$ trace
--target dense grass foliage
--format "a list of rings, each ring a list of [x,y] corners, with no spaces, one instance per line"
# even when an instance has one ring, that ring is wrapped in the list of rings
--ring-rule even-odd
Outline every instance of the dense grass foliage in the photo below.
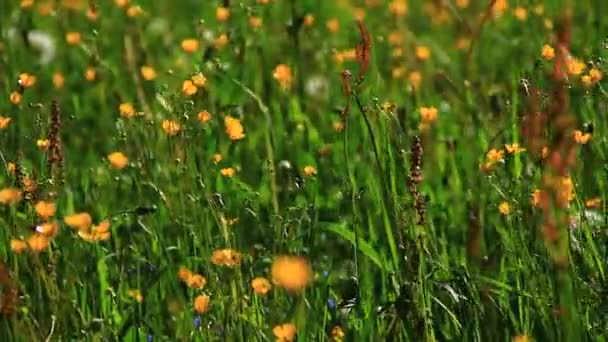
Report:
[[[192,341],[386,341],[604,341],[608,338],[607,121],[608,95],[603,77],[608,68],[608,6],[604,0],[559,1],[273,0],[162,1],[146,0],[83,1],[2,0],[0,6],[0,341]]]

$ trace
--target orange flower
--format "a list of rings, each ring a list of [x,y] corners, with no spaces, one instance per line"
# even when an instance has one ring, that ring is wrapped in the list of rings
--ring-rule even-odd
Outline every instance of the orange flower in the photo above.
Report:
[[[39,201],[35,206],[35,210],[38,216],[43,219],[46,220],[52,217],[56,214],[56,206],[54,202]]]
[[[19,83],[22,87],[27,88],[29,88],[35,85],[37,79],[36,76],[28,74],[29,73],[21,73],[19,76]]]
[[[190,275],[187,279],[186,283],[188,287],[195,289],[202,289],[206,286],[207,281],[205,277],[199,274],[190,274]]]
[[[226,116],[224,119],[225,126],[225,130],[227,134],[230,138],[232,140],[239,140],[245,138],[244,129],[239,119],[230,116]]]
[[[128,165],[128,158],[124,153],[120,152],[113,152],[108,155],[107,158],[111,165],[114,169],[120,170],[124,168]]]
[[[195,73],[191,78],[192,83],[197,87],[201,87],[203,88],[207,86],[207,80],[205,76],[201,73]]]
[[[64,217],[64,222],[70,227],[74,229],[80,230],[84,230],[90,227],[92,223],[92,219],[90,215],[85,212],[81,212]]]
[[[251,283],[251,287],[253,288],[255,294],[262,296],[265,295],[271,290],[272,286],[269,281],[265,278],[261,277],[256,277],[258,278],[253,279]]]
[[[199,40],[191,38],[189,39],[184,39],[181,43],[182,50],[188,53],[192,53],[197,51],[199,48]]]
[[[27,240],[27,244],[30,250],[34,251],[35,252],[40,252],[44,250],[48,247],[50,243],[50,239],[46,235],[36,234],[32,234]]]
[[[24,251],[28,249],[28,245],[25,241],[12,239],[10,242],[10,247],[12,252],[16,254],[20,254],[24,252]]]
[[[197,116],[198,122],[199,120],[202,124],[203,123],[210,121],[211,117],[211,115],[208,111],[204,110],[204,111],[199,112]]]
[[[230,15],[230,9],[225,7],[219,7],[217,8],[216,9],[216,19],[219,21],[225,21],[229,19]]]
[[[314,167],[309,165],[304,167],[303,172],[305,176],[309,176],[309,177],[313,176],[317,174],[317,169]]]
[[[429,58],[431,55],[430,49],[426,46],[417,46],[415,52],[418,59],[423,61],[429,59]]]
[[[134,116],[135,116],[136,112],[133,105],[131,103],[127,102],[125,103],[121,103],[119,106],[119,111],[121,116],[126,118],[130,118]]]
[[[292,72],[290,67],[285,64],[280,64],[275,67],[273,74],[273,78],[278,81],[282,89],[287,89],[291,88],[291,87],[293,80]]]
[[[140,303],[143,301],[143,297],[140,290],[136,289],[129,289],[127,293],[128,296],[133,299],[137,302]]]
[[[48,139],[38,139],[36,142],[37,147],[41,150],[46,151],[50,146],[50,140]]]
[[[229,39],[227,35],[223,33],[221,35],[217,37],[214,41],[214,46],[216,49],[220,49],[225,46],[229,43]]]
[[[489,162],[494,163],[495,163],[504,159],[504,151],[502,150],[492,149],[487,152],[486,156]]]
[[[392,15],[397,16],[404,16],[407,14],[408,8],[406,0],[394,0],[389,3],[389,11]]]
[[[10,117],[6,117],[0,116],[0,130],[3,130],[7,128],[12,119]]]
[[[60,89],[64,86],[65,80],[65,79],[64,75],[60,72],[55,72],[54,74],[53,72],[52,80],[53,84],[56,89]]]
[[[156,71],[152,66],[148,66],[146,65],[140,68],[140,72],[145,81],[150,81],[156,79],[157,75]]]
[[[526,151],[526,149],[521,147],[520,146],[518,143],[513,143],[515,144],[505,144],[505,148],[507,152],[511,154],[515,154]]]
[[[216,265],[220,266],[233,267],[240,264],[242,258],[242,254],[234,250],[230,249],[219,249],[215,250],[211,258],[211,262]]]
[[[587,143],[591,138],[592,137],[591,133],[584,133],[580,130],[575,130],[573,134],[575,142],[579,144],[587,144]]]
[[[339,20],[334,18],[327,21],[326,24],[327,29],[332,33],[336,33],[338,32],[340,28],[340,24]]]
[[[596,198],[592,198],[585,201],[585,206],[588,208],[599,208],[601,205],[601,198],[597,197]]]
[[[1,190],[0,191],[0,204],[11,205],[13,205],[21,201],[22,197],[22,193],[19,189],[15,188],[5,188]]]
[[[593,68],[589,71],[589,75],[590,77],[592,82],[595,83],[599,82],[602,78],[603,77],[601,71],[595,68]]]
[[[117,6],[122,8],[127,6],[130,2],[130,0],[116,0],[114,1]]]
[[[257,29],[261,27],[263,22],[261,18],[256,16],[251,16],[249,19],[249,23],[252,28]]]
[[[341,341],[344,339],[345,335],[344,331],[343,330],[340,326],[334,326],[331,331],[331,336],[334,341]]]
[[[438,110],[434,107],[421,107],[419,110],[422,120],[423,121],[429,123],[436,121],[436,120],[438,116]]]
[[[419,87],[421,83],[422,79],[422,75],[420,72],[416,71],[412,71],[408,76],[408,79],[410,84],[413,89],[413,90],[417,90]]]
[[[80,43],[81,39],[81,34],[78,32],[67,32],[65,37],[68,44],[73,45]]]
[[[95,68],[93,67],[88,67],[85,72],[85,79],[88,81],[93,81],[96,79],[97,73]]]
[[[186,267],[184,266],[180,266],[177,274],[179,279],[183,282],[186,283],[193,273]]]
[[[219,153],[215,153],[213,156],[213,162],[216,164],[218,164],[223,158],[221,154]]]
[[[514,15],[517,19],[521,21],[525,21],[527,19],[528,15],[527,10],[524,8],[520,6],[519,6],[514,9]]]
[[[16,91],[12,91],[9,97],[10,102],[15,105],[21,103],[23,95],[20,92]]]
[[[555,50],[552,46],[545,44],[542,49],[541,55],[544,59],[548,60],[552,60],[555,56]]]
[[[197,93],[198,89],[192,80],[185,80],[182,85],[182,92],[184,95],[191,96]]]
[[[577,76],[584,72],[586,65],[581,61],[575,58],[571,57],[570,57],[567,62],[567,68],[568,74],[575,76]]]
[[[303,25],[307,27],[311,27],[314,23],[315,19],[313,15],[311,14],[306,14],[304,17],[303,21]]]
[[[126,13],[128,17],[135,17],[140,15],[143,11],[141,7],[137,5],[132,5],[134,6],[130,6],[127,10]]]
[[[505,201],[504,201],[499,204],[498,208],[501,214],[506,216],[507,214],[508,216],[511,211],[511,208],[509,203]]]
[[[40,234],[50,238],[52,237],[58,232],[59,226],[56,222],[52,222],[50,223],[44,223],[40,225],[36,226],[36,232]]]
[[[198,314],[203,314],[208,312],[210,304],[210,297],[207,295],[199,295],[195,298],[193,308],[194,306],[194,311]]]
[[[229,168],[224,168],[220,170],[220,174],[225,177],[230,177],[234,176],[235,172],[235,169],[231,167],[227,167]]]
[[[172,120],[163,120],[161,126],[163,130],[166,134],[170,136],[174,136],[178,134],[181,130],[181,126],[179,122]]]
[[[80,229],[77,234],[84,240],[90,242],[105,241],[111,239],[110,224],[110,220],[104,220],[97,225],[90,228]]]
[[[294,340],[295,340],[296,332],[296,328],[294,324],[290,323],[286,323],[275,326],[273,329],[273,333],[275,336],[278,342],[290,342]]]
[[[273,282],[278,286],[291,291],[297,291],[306,287],[311,281],[312,272],[309,263],[305,258],[297,256],[280,256],[275,259],[272,266],[272,274]]]

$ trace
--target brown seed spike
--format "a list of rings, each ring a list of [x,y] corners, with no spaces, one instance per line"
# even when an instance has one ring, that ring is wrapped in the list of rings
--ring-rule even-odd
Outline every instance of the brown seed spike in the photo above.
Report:
[[[360,33],[360,40],[356,48],[356,53],[357,61],[360,67],[358,77],[360,82],[368,70],[371,56],[371,49],[372,41],[371,36],[362,20],[358,20],[357,23]]]

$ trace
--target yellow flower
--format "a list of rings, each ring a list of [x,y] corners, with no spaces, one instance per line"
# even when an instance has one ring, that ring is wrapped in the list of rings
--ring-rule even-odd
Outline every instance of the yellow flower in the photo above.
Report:
[[[182,92],[184,95],[191,96],[197,93],[198,89],[192,80],[185,80],[182,85]]]
[[[343,330],[340,326],[334,326],[331,331],[331,336],[334,341],[341,341],[344,339],[345,335],[344,331]]]
[[[12,119],[10,117],[6,117],[0,116],[0,130],[3,130],[7,128],[9,124]]]
[[[469,0],[456,0],[456,6],[458,6],[460,8],[467,8],[469,5]]]
[[[512,143],[514,144],[505,144],[505,148],[508,153],[512,154],[516,154],[522,152],[523,152],[527,149],[520,147],[521,146],[517,143]]]
[[[67,32],[65,38],[67,43],[71,45],[75,45],[81,42],[81,34],[78,32]]]
[[[327,21],[326,24],[327,29],[332,33],[336,33],[339,31],[340,27],[340,23],[338,19],[337,19],[334,18]]]
[[[9,97],[10,102],[15,105],[21,103],[22,99],[22,95],[21,93],[17,91],[12,91]]]
[[[589,75],[590,77],[592,82],[595,83],[599,82],[602,78],[603,77],[601,71],[595,68],[593,68],[589,71]]]
[[[128,17],[135,17],[141,14],[143,11],[141,7],[137,5],[132,5],[127,9],[126,13]]]
[[[305,258],[298,256],[280,256],[274,259],[272,267],[272,274],[273,282],[278,286],[286,289],[290,291],[296,291],[301,290],[309,284],[311,280],[312,272],[309,263]]]
[[[0,204],[9,205],[13,205],[21,201],[22,197],[22,193],[19,189],[15,188],[5,188],[1,190],[0,191]]]
[[[34,207],[36,212],[39,217],[45,220],[46,220],[52,217],[56,214],[56,204],[52,202],[43,201],[39,201]]]
[[[252,28],[257,29],[261,27],[263,22],[261,18],[256,16],[251,16],[249,19],[249,23]]]
[[[486,156],[489,162],[494,163],[498,162],[504,159],[504,151],[502,150],[492,149],[487,152]]]
[[[50,243],[50,238],[45,235],[37,234],[32,234],[27,240],[27,244],[29,249],[35,252],[40,252],[48,248],[48,247]]]
[[[34,0],[22,0],[20,4],[20,7],[23,9],[30,9],[34,4]]]
[[[85,79],[88,81],[93,81],[96,79],[97,73],[95,68],[93,67],[88,67],[85,72]]]
[[[277,342],[290,342],[294,340],[296,335],[296,328],[294,324],[290,323],[285,323],[275,326],[273,329],[273,334],[275,335]]]
[[[513,337],[512,342],[531,342],[532,340],[529,336],[525,335],[518,335]]]
[[[202,289],[206,286],[207,281],[205,277],[199,274],[190,274],[190,275],[187,279],[186,283],[188,287],[195,289]]]
[[[421,60],[427,60],[431,55],[430,49],[426,46],[417,46],[416,49],[415,54],[416,52],[416,57]]]
[[[420,72],[416,71],[412,71],[408,76],[408,79],[410,84],[413,89],[413,90],[417,90],[419,87],[421,83],[422,79],[422,75]]]
[[[315,176],[317,173],[317,169],[313,166],[312,166],[309,165],[304,167],[303,172],[305,176],[310,176],[308,177]]]
[[[120,152],[113,152],[108,155],[107,158],[110,163],[111,167],[115,169],[120,170],[124,168],[128,165],[128,158],[124,153]]]
[[[271,290],[272,286],[268,280],[266,278],[262,277],[258,277],[254,279],[253,279],[251,283],[251,287],[253,288],[255,294],[262,296],[265,295]]]
[[[207,80],[205,76],[201,73],[195,73],[191,78],[192,83],[197,87],[201,87],[203,88],[207,86]]]
[[[143,301],[143,297],[140,290],[136,289],[129,289],[127,293],[129,297],[133,299],[137,302],[140,303]]]
[[[37,147],[41,150],[46,151],[50,146],[50,140],[46,139],[38,139],[36,142]]]
[[[550,45],[546,44],[544,45],[543,46],[543,50],[541,51],[541,55],[544,59],[548,60],[552,60],[555,56],[555,49]]]
[[[581,77],[581,81],[586,88],[588,88],[592,86],[593,84],[593,82],[590,76],[588,75],[584,75]]]
[[[204,314],[208,312],[210,304],[210,297],[207,295],[198,295],[194,300],[194,311],[198,314]]]
[[[428,123],[436,121],[436,120],[438,116],[438,110],[434,107],[421,107],[419,110],[422,120],[423,121]]]
[[[230,9],[225,7],[219,7],[217,8],[216,9],[216,19],[219,21],[225,21],[229,19],[230,15]]]
[[[181,130],[181,125],[179,122],[172,120],[163,120],[161,126],[163,130],[166,134],[170,136],[174,136],[178,134]]]
[[[389,3],[389,11],[392,15],[397,16],[404,16],[406,15],[408,10],[407,1],[405,0],[394,0]]]
[[[498,208],[501,214],[507,216],[505,215],[509,215],[511,211],[511,208],[509,203],[505,201],[504,201],[499,204]]]
[[[84,240],[90,242],[105,241],[111,239],[110,225],[111,225],[109,220],[104,220],[96,226],[89,227],[82,229],[78,230],[78,235]]]
[[[145,81],[150,81],[156,79],[157,75],[156,70],[151,66],[145,65],[140,68],[140,72]]]
[[[28,249],[28,245],[25,241],[12,239],[10,242],[10,247],[12,252],[16,254],[20,254],[24,252],[24,251]]]
[[[599,208],[601,205],[601,198],[597,197],[596,198],[592,198],[585,201],[585,206],[588,208]]]
[[[214,47],[219,50],[220,49],[225,46],[229,43],[229,39],[227,35],[223,33],[221,35],[217,37],[214,41]]]
[[[291,87],[293,80],[292,72],[290,67],[285,64],[280,64],[275,67],[273,74],[273,78],[278,81],[282,89],[287,89],[291,88]]]
[[[226,134],[230,137],[231,140],[239,140],[245,138],[244,129],[239,119],[230,116],[226,116],[224,119],[225,129]]]
[[[525,21],[526,20],[528,15],[527,10],[523,7],[519,6],[514,9],[514,15],[517,19],[521,21]]]
[[[577,76],[584,72],[586,65],[581,61],[575,58],[571,57],[567,60],[567,68],[568,74],[575,76]]]
[[[197,116],[198,122],[199,120],[202,124],[203,123],[210,121],[211,117],[211,115],[208,111],[204,110],[204,111],[199,112]]]
[[[191,38],[189,39],[184,39],[181,43],[182,50],[188,53],[192,53],[197,51],[199,48],[199,40]]]
[[[499,16],[503,13],[508,9],[509,5],[507,0],[498,0],[496,1],[495,1],[493,6],[492,7],[492,12],[494,16]]]
[[[127,6],[130,2],[130,0],[116,0],[114,1],[117,6],[122,8]]]
[[[575,142],[579,144],[586,144],[590,139],[592,135],[590,134],[592,133],[584,133],[580,130],[575,130],[573,134]]]
[[[54,72],[52,76],[52,80],[53,84],[56,89],[60,89],[64,86],[65,80],[65,79],[64,75],[60,72]]]
[[[19,76],[19,83],[22,87],[27,88],[29,88],[35,85],[37,79],[36,76],[28,74],[29,73],[21,73]]]
[[[216,164],[218,164],[223,158],[221,154],[219,153],[215,153],[213,156],[213,162]]]
[[[304,17],[303,21],[303,25],[307,27],[311,27],[314,23],[315,19],[313,15],[311,14],[306,14]]]
[[[235,172],[235,169],[231,167],[227,167],[229,168],[224,168],[220,170],[220,174],[225,177],[230,177],[234,176]]]
[[[25,192],[32,193],[36,190],[37,186],[37,184],[33,178],[26,176],[21,179],[22,187]]]
[[[74,229],[80,230],[84,230],[89,228],[92,223],[92,219],[89,214],[85,212],[81,212],[64,217],[64,222],[70,227]]]
[[[121,103],[119,106],[119,111],[121,116],[126,118],[130,118],[134,116],[135,116],[136,112],[134,107],[131,103],[127,102],[125,103]]]
[[[237,251],[230,249],[219,249],[215,250],[211,258],[211,262],[216,265],[220,266],[233,267],[240,264],[242,258],[242,254]]]
[[[16,171],[17,167],[17,165],[13,162],[8,162],[7,165],[7,172],[8,170],[9,174],[14,175]]]

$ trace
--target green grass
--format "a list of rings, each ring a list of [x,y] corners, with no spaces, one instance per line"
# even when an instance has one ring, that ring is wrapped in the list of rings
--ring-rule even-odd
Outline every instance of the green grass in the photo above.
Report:
[[[406,17],[391,15],[389,0],[367,8],[364,1],[191,1],[130,1],[144,10],[132,19],[112,1],[90,1],[100,9],[97,21],[86,18],[87,0],[77,12],[57,5],[52,15],[42,15],[37,7],[21,9],[18,1],[0,1],[0,116],[12,119],[0,132],[0,189],[23,188],[23,177],[35,178],[38,188],[13,205],[0,205],[0,257],[19,292],[14,312],[0,316],[0,341],[76,340],[177,341],[274,341],[273,328],[282,323],[295,323],[298,341],[332,340],[332,329],[341,327],[347,341],[526,341],[607,341],[608,333],[607,139],[605,79],[585,88],[579,75],[568,78],[566,115],[576,120],[568,129],[593,130],[591,140],[576,147],[576,158],[568,171],[575,195],[567,208],[543,210],[531,203],[534,190],[541,188],[552,167],[530,148],[532,142],[524,133],[531,104],[551,114],[556,84],[552,76],[553,62],[540,57],[543,44],[556,46],[560,20],[568,7],[572,10],[570,54],[603,73],[608,72],[607,57],[608,8],[603,1],[511,1],[503,15],[482,20],[491,1],[474,1],[465,9],[448,0],[431,12],[430,1],[409,1]],[[258,276],[272,280],[272,261],[279,255],[305,256],[314,273],[306,289],[292,293],[275,285],[265,297],[254,293],[250,281]],[[59,231],[43,251],[11,251],[11,240],[27,240],[41,221],[34,208],[39,199],[56,202]],[[354,7],[366,9],[365,24],[372,37],[369,71],[360,80],[358,60],[335,61],[335,53],[356,48],[361,36],[353,17]],[[88,243],[64,223],[64,217],[77,212],[89,212],[95,225],[107,218],[111,221],[111,239]],[[50,154],[38,148],[37,140],[51,136],[51,101],[59,103],[63,166],[48,167]],[[36,42],[27,44],[28,32],[41,32],[51,39],[56,53],[50,62],[41,64]],[[489,170],[482,170],[487,152],[517,142],[528,151],[506,155]],[[422,180],[413,192],[410,180],[415,136],[422,143]],[[542,224],[563,213],[580,220],[575,229],[560,223],[555,245]],[[243,254],[236,267],[217,266],[211,260],[214,251],[227,247]],[[203,289],[188,288],[177,276],[180,265],[203,275],[208,282]],[[12,92],[19,91],[18,76],[25,72],[37,77],[35,86],[25,89],[19,105],[8,101]],[[192,96],[183,95],[181,83],[200,71],[208,82]],[[232,141],[225,131],[224,116],[240,118],[246,137]],[[288,65],[294,75],[290,89],[283,89],[272,74],[279,63]],[[561,132],[555,117],[540,129],[537,138],[550,140]],[[106,155],[118,151],[129,157],[128,167],[113,170]],[[438,118],[426,128],[420,126],[422,106],[438,108]],[[197,315],[192,305],[199,294],[210,295],[209,311]],[[179,122],[182,130],[172,137],[161,129],[163,119]],[[201,41],[196,53],[183,52],[181,42],[189,37]],[[132,103],[139,115],[127,119],[119,113],[120,103]],[[139,71],[148,64],[159,74],[155,80],[145,81]],[[351,70],[351,96],[345,95],[341,73]],[[216,20],[216,7],[229,6],[231,14],[227,21]],[[216,50],[212,41],[222,33],[229,35],[229,44]],[[74,46],[66,43],[67,32],[80,32],[82,41]],[[427,46],[431,57],[422,61],[414,55],[417,46]],[[414,88],[408,78],[414,70],[422,75],[420,85]],[[59,72],[66,78],[62,88],[53,85],[53,74]],[[325,22],[339,19],[339,32],[330,33]],[[527,19],[519,20],[514,14],[518,5],[527,10]],[[0,271],[0,290],[8,294],[10,286]],[[251,15],[263,19],[260,29],[250,27]],[[196,120],[203,109],[212,114],[208,123]],[[457,49],[459,38],[469,39],[472,48]],[[84,79],[88,66],[96,69],[96,80]],[[586,208],[586,200],[600,198],[600,207]],[[424,207],[424,224],[419,224],[416,205]],[[143,298],[139,304],[128,292],[139,289]],[[502,201],[511,205],[508,215],[498,211]],[[234,177],[222,176],[221,169],[234,167]],[[537,89],[543,93],[536,102],[527,94]],[[390,34],[401,34],[404,40],[393,45]],[[311,26],[305,24],[305,14],[315,17]],[[306,175],[306,166],[315,167],[316,175]],[[534,9],[544,2],[542,14]]]

